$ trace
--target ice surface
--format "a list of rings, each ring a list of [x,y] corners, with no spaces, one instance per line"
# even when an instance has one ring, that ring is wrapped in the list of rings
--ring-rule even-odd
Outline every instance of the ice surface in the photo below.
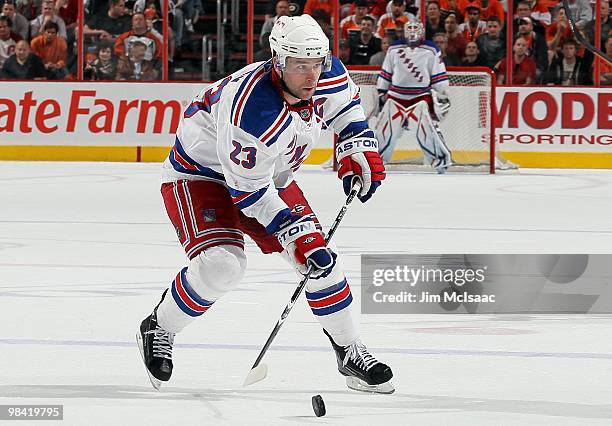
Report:
[[[378,358],[393,366],[395,395],[367,395],[348,390],[336,369],[333,351],[303,299],[298,302],[266,357],[270,370],[267,380],[243,389],[243,380],[299,280],[279,257],[260,254],[252,242],[247,243],[249,266],[244,282],[176,338],[174,377],[159,392],[152,390],[134,341],[135,331],[186,259],[165,214],[159,192],[159,164],[75,163],[4,163],[0,164],[0,404],[64,404],[65,425],[299,424],[404,425],[612,424],[612,316],[515,315],[511,316],[427,315],[362,315],[362,340]],[[371,202],[352,204],[335,238],[342,253],[355,301],[359,303],[360,253],[610,253],[612,249],[612,171],[523,170],[518,174],[488,176],[480,175],[391,174]],[[298,179],[323,224],[332,223],[344,196],[334,174],[307,166]],[[324,396],[328,415],[315,418],[310,400],[315,393]]]

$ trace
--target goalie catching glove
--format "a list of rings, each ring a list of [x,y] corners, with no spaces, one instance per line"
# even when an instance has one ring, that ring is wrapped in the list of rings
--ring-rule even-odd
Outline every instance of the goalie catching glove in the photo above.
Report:
[[[365,202],[370,199],[385,178],[385,168],[382,160],[378,152],[378,143],[372,131],[368,129],[357,136],[338,141],[336,149],[336,156],[340,166],[338,172],[338,176],[343,182],[343,188],[346,195],[350,193],[354,180],[357,179],[361,182],[361,189],[357,196],[361,202]]]
[[[309,267],[314,268],[311,277],[315,278],[325,274],[334,266],[336,255],[331,250],[326,247],[326,243],[324,238],[320,231],[316,228],[315,222],[310,218],[293,215],[289,215],[281,225],[279,230],[276,234],[278,241],[288,254],[300,273],[307,274]]]

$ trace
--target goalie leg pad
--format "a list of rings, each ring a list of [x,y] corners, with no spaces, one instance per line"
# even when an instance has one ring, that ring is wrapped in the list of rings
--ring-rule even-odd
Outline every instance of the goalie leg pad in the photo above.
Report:
[[[398,103],[392,99],[388,99],[384,105],[376,120],[375,129],[376,136],[379,142],[379,152],[385,164],[390,161],[397,141],[402,135],[407,115],[406,109]]]
[[[165,297],[157,309],[158,324],[167,331],[177,333],[209,309],[217,299],[232,289],[242,280],[246,267],[246,257],[242,249],[234,246],[216,246],[203,251],[192,259],[187,267],[180,271],[170,286],[169,293],[173,297]]]
[[[451,153],[437,124],[431,117],[429,107],[425,101],[421,101],[414,105],[407,121],[405,129],[412,131],[424,155],[427,164],[435,168],[438,173],[444,173],[449,166],[452,165],[452,158]]]

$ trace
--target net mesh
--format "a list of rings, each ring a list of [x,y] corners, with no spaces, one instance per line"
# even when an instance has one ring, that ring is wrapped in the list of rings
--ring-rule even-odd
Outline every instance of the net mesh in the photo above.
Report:
[[[491,102],[493,82],[489,72],[469,71],[449,71],[451,107],[450,111],[440,125],[447,144],[451,150],[455,166],[448,170],[469,171],[489,171],[490,167],[492,112]],[[378,95],[376,87],[378,70],[350,70],[349,75],[360,88],[361,101],[371,128],[374,128],[378,107]],[[397,143],[390,166],[399,169],[405,168],[410,169],[423,167],[423,156],[415,140],[406,131]],[[496,154],[496,169],[515,168],[504,160]]]

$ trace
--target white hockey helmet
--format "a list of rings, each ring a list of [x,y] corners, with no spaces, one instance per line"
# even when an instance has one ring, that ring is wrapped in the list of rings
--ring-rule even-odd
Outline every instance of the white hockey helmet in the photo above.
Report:
[[[409,44],[415,44],[419,43],[424,40],[425,36],[425,29],[423,25],[420,21],[416,20],[411,20],[405,24],[404,29],[404,34],[406,39]]]
[[[329,47],[329,40],[319,25],[310,15],[305,14],[297,17],[282,16],[278,18],[271,32],[269,39],[272,52],[276,54],[278,67],[282,70],[286,65],[286,57],[301,58],[323,58],[323,72],[330,71],[332,65],[331,54]]]

